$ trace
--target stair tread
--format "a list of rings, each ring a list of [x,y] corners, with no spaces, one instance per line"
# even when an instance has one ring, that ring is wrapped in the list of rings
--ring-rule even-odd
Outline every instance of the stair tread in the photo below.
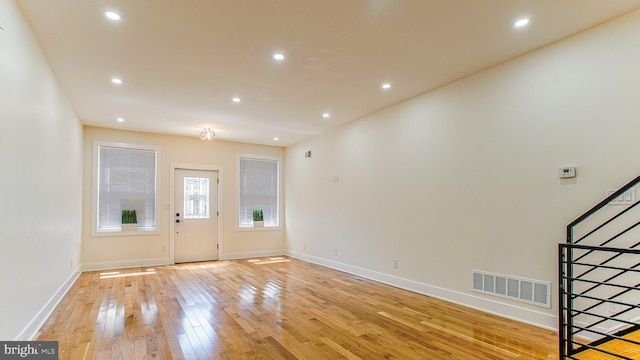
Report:
[[[631,344],[622,340],[615,339],[597,346],[598,349],[606,350],[614,353],[634,359],[640,359],[640,345]],[[573,356],[575,359],[584,360],[597,360],[620,359],[619,357],[610,356],[594,349],[589,349]],[[623,338],[640,342],[640,330],[624,335]]]

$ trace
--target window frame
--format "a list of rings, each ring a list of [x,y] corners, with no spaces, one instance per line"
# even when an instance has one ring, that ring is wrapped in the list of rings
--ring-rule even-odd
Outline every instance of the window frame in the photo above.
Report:
[[[160,147],[147,145],[124,143],[101,141],[93,141],[92,186],[92,205],[91,228],[91,237],[109,237],[147,235],[159,235],[160,206],[159,206],[160,176],[159,168],[161,152]],[[98,198],[99,178],[98,174],[99,170],[99,147],[108,147],[121,148],[135,150],[140,150],[155,151],[156,155],[155,160],[155,221],[156,225],[154,230],[147,230],[139,229],[136,231],[98,231]]]
[[[236,173],[237,179],[236,185],[237,185],[235,220],[236,231],[273,231],[282,230],[284,218],[283,219],[282,198],[282,157],[250,154],[238,154],[236,163],[237,169]],[[261,228],[247,227],[240,227],[241,179],[241,159],[267,160],[268,161],[277,161],[277,198],[276,202],[277,206],[278,226],[265,226]]]

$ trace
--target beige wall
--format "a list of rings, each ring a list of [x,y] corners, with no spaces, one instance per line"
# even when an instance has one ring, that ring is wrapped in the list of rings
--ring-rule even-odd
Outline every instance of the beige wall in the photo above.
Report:
[[[237,164],[239,155],[246,154],[280,157],[284,160],[284,149],[280,147],[253,145],[216,140],[211,142],[200,140],[195,133],[193,138],[124,131],[84,126],[84,154],[82,260],[86,269],[108,268],[146,264],[168,263],[170,252],[170,225],[174,218],[170,212],[170,164],[190,164],[218,166],[222,167],[222,237],[220,241],[220,259],[276,254],[281,254],[284,250],[284,216],[281,217],[282,230],[246,231],[237,231]],[[92,236],[91,231],[92,198],[93,160],[93,151],[94,141],[99,141],[154,146],[160,147],[159,170],[160,183],[158,193],[159,211],[157,221],[159,235],[109,236]]]
[[[605,190],[621,186],[640,172],[640,100],[640,54],[637,37],[640,32],[640,11],[412,99],[286,149],[287,242],[292,255],[518,319],[552,328],[556,326],[557,299],[557,244],[564,241],[565,225],[605,197]],[[552,282],[553,307],[549,309],[471,292],[471,269]],[[576,165],[578,176],[573,180],[559,180],[558,167]],[[314,157],[305,160],[303,152],[311,149]],[[399,269],[392,269],[393,259],[398,259]]]
[[[0,216],[4,231],[0,243],[0,252],[7,254],[0,265],[0,284],[11,291],[0,291],[0,339],[28,339],[75,276],[81,263],[94,268],[169,260],[170,221],[169,171],[171,163],[216,165],[223,168],[222,258],[282,253],[286,248],[292,255],[543,326],[554,327],[556,288],[556,244],[564,240],[564,226],[603,197],[605,189],[616,188],[638,174],[640,154],[635,141],[639,133],[640,52],[636,51],[640,22],[639,11],[571,38],[379,112],[286,149],[272,147],[112,130],[82,126],[68,103],[29,28],[12,0],[0,0],[0,22],[5,29],[0,35],[0,150],[5,177],[0,180],[3,203]],[[121,142],[161,147],[158,235],[91,237],[93,141]],[[237,161],[238,154],[285,156],[286,230],[275,231],[236,231]],[[469,292],[472,268],[553,282],[553,308],[546,309]],[[558,166],[577,165],[578,175],[576,181],[561,181],[557,176]],[[313,158],[304,160],[304,150],[313,150]],[[392,259],[398,259],[399,269],[392,269]]]
[[[68,102],[29,28],[13,0],[0,0],[0,41],[0,165],[2,172],[0,179],[0,225],[3,229],[0,238],[0,285],[0,340],[28,340],[38,329],[67,286],[75,279],[76,271],[80,265],[82,160],[82,126]]]

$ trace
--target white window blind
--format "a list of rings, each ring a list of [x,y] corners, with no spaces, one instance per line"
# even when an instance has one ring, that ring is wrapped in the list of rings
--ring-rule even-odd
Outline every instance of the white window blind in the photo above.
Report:
[[[98,183],[97,230],[101,232],[121,230],[121,210],[136,210],[138,229],[143,230],[156,230],[156,166],[157,150],[152,150],[107,146],[98,146]]]
[[[279,227],[279,211],[278,207],[279,201],[279,160],[242,157],[240,158],[239,211],[239,228],[249,228],[253,227],[253,210],[262,210],[264,218],[264,227]]]

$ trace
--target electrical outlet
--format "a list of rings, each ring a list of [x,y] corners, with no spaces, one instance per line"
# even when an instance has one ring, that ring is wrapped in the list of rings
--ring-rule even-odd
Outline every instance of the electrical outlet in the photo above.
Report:
[[[398,269],[398,259],[393,259],[393,267],[394,269]]]
[[[333,249],[334,256],[337,256],[338,254],[338,249],[336,248]]]

